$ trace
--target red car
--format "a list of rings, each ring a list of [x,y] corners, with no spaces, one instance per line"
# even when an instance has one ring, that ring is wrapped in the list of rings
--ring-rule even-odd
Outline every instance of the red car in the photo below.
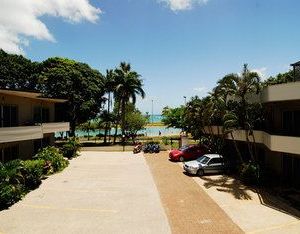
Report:
[[[184,146],[178,149],[174,149],[169,152],[169,156],[170,160],[175,161],[181,161],[192,160],[198,158],[206,153],[205,147],[197,145],[186,145],[188,146]]]

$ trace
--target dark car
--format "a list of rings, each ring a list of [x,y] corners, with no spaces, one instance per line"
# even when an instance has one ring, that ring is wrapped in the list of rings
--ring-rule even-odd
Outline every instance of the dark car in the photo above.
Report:
[[[178,149],[174,149],[169,152],[169,156],[170,160],[175,161],[181,161],[193,160],[197,158],[198,158],[206,153],[206,149],[204,146],[198,145],[187,145]]]

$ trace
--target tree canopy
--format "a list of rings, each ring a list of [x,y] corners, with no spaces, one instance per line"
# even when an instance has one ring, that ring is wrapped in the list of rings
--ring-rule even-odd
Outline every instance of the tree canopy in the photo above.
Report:
[[[4,51],[0,48],[0,88],[4,89],[23,90],[37,91],[37,78],[39,70],[39,63],[32,61],[26,58],[21,55],[9,54]]]
[[[41,74],[39,77],[40,85],[40,89],[45,96],[50,97],[68,99],[68,113],[70,118],[71,130],[71,135],[74,135],[76,124],[80,124],[85,122],[90,119],[95,118],[100,109],[103,102],[104,101],[103,96],[105,92],[102,74],[96,70],[92,69],[86,64],[78,62],[69,59],[56,57],[54,58],[50,58],[44,61],[41,65]]]

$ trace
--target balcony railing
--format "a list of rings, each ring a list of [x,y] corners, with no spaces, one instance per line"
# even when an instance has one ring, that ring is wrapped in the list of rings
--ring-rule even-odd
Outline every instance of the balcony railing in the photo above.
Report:
[[[0,128],[0,143],[4,143],[21,141],[39,139],[43,138],[43,134],[68,131],[69,131],[69,122],[64,122],[60,123],[43,123],[42,125],[32,126],[10,127],[6,127]]]
[[[65,132],[70,130],[70,126],[69,122],[55,122],[53,123],[43,123],[42,125],[42,129],[44,134],[48,133],[61,132]]]
[[[268,133],[263,131],[259,131],[255,130],[253,133],[255,140],[256,143],[263,144],[272,151],[287,153],[294,154],[300,154],[300,137],[285,136],[275,135],[271,135]],[[233,136],[234,140],[241,141],[246,141],[246,134],[245,130],[236,130],[233,132]],[[218,126],[214,126],[210,127],[210,132],[212,131],[213,134],[217,135],[221,133],[222,133],[222,127],[219,127],[219,132],[218,130]],[[233,140],[230,134],[229,134],[225,137],[230,140]],[[250,135],[248,140],[253,141],[253,139]]]

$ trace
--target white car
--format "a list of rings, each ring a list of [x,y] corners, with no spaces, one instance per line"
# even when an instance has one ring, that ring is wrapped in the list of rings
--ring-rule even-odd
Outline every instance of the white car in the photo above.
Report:
[[[228,164],[226,163],[225,162],[223,156],[218,154],[206,154],[202,156],[195,160],[184,163],[183,168],[186,172],[190,174],[202,176],[205,174],[214,173],[218,173],[223,172],[228,168]]]

